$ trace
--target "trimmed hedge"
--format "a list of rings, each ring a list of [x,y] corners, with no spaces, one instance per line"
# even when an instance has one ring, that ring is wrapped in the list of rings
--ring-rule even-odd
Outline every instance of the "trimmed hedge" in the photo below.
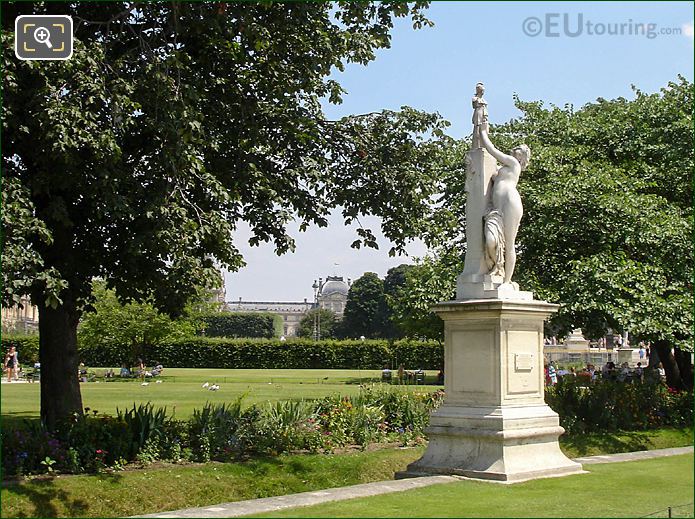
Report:
[[[39,337],[36,333],[35,335],[2,335],[1,346],[4,355],[8,351],[11,346],[15,346],[18,352],[18,357],[20,365],[32,365],[39,360]]]
[[[202,321],[205,323],[205,328],[204,335],[208,337],[247,338],[267,338],[280,337],[282,330],[282,318],[277,314],[262,312],[225,312],[201,316]]]
[[[263,339],[231,339],[200,337],[193,337],[152,347],[149,362],[157,361],[167,367],[198,368],[279,369],[380,369],[386,364],[396,369],[401,362],[408,368],[439,369],[443,364],[443,345],[437,342],[423,342],[411,340],[402,340],[391,343],[385,340],[327,340],[316,342],[310,339],[291,339],[286,341]],[[120,362],[108,351],[93,349],[80,349],[81,360],[88,366],[117,366]]]

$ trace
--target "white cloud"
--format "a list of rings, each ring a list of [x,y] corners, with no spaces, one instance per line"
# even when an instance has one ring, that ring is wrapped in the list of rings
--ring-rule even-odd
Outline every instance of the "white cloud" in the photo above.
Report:
[[[694,35],[694,26],[692,22],[690,23],[685,23],[682,25],[682,29],[683,35],[687,37],[688,38],[693,39]]]

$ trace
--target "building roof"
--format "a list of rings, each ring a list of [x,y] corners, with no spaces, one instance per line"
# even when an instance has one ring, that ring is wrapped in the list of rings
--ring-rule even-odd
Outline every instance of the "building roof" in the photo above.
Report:
[[[322,286],[321,291],[321,295],[325,296],[336,293],[343,295],[347,295],[349,288],[347,284],[341,276],[328,276],[326,282]]]

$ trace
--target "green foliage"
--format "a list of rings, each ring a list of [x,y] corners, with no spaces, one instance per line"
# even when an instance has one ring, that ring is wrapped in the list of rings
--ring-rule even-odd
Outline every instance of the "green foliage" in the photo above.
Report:
[[[650,429],[665,426],[693,426],[693,392],[671,390],[659,381],[652,381],[647,379],[644,383],[636,381],[631,383],[609,380],[590,381],[582,377],[573,377],[565,376],[554,386],[546,388],[546,401],[550,407],[560,415],[560,424],[570,433]]]
[[[51,383],[71,376],[76,367],[74,330],[83,310],[92,301],[91,280],[99,276],[125,300],[150,301],[155,308],[175,317],[201,287],[214,287],[218,265],[232,271],[244,266],[233,232],[241,220],[252,226],[251,245],[272,241],[278,254],[292,250],[295,244],[286,231],[287,222],[297,217],[303,230],[311,225],[326,226],[330,212],[340,206],[346,224],[367,213],[382,217],[382,234],[394,244],[391,252],[402,251],[409,239],[418,235],[431,209],[430,199],[438,185],[438,172],[429,166],[442,150],[437,142],[447,124],[438,116],[407,108],[327,120],[320,99],[339,104],[344,90],[330,75],[350,63],[368,64],[380,49],[388,49],[395,18],[410,18],[415,28],[431,25],[423,13],[428,3],[387,1],[362,3],[145,3],[113,2],[102,8],[83,2],[66,4],[64,12],[77,21],[72,59],[55,62],[17,60],[12,51],[16,15],[46,13],[43,3],[11,3],[3,8],[2,126],[3,138],[3,200],[11,209],[3,213],[3,233],[9,245],[3,254],[3,305],[30,291],[38,307],[54,306],[64,329],[42,336],[42,349],[65,352],[66,364],[50,363],[44,369],[57,372],[44,379],[44,402],[63,403],[42,411],[52,424],[58,415],[80,410],[79,389]],[[372,230],[360,227],[354,246],[377,246]]]
[[[318,402],[286,401],[242,409],[242,396],[230,404],[207,404],[187,421],[167,419],[166,408],[155,408],[149,403],[118,413],[118,417],[103,416],[76,416],[56,434],[48,433],[38,421],[23,428],[1,430],[3,467],[6,475],[37,473],[55,470],[77,472],[97,472],[106,467],[123,466],[124,462],[137,461],[143,465],[160,460],[180,461],[186,452],[191,459],[206,462],[213,459],[227,461],[235,458],[282,453],[301,449],[329,451],[338,446],[353,444],[365,445],[370,442],[399,440],[405,443],[420,438],[428,422],[429,412],[440,404],[442,393],[422,394],[400,391],[396,388],[373,388],[367,387],[353,401],[348,398],[328,397]]]
[[[209,461],[210,459],[225,460],[243,455],[253,451],[258,437],[257,431],[258,411],[254,406],[242,411],[242,403],[244,394],[231,403],[213,404],[207,402],[201,410],[194,410],[193,415],[188,424],[188,436],[190,440],[190,448],[195,458],[201,461]]]
[[[367,338],[383,338],[389,327],[388,314],[388,308],[384,292],[384,283],[375,273],[367,272],[352,283],[348,293],[346,306],[340,328],[340,334],[344,337],[355,338],[363,336]]]
[[[297,332],[297,336],[305,338],[315,338],[315,324],[320,324],[319,331],[320,335],[317,339],[331,339],[336,338],[337,332],[340,325],[337,321],[336,313],[328,309],[312,309],[304,315],[301,320]],[[319,323],[314,323],[318,317]]]
[[[564,303],[555,322],[563,327],[582,326],[595,335],[609,327],[615,330],[629,330],[636,340],[663,341],[691,350],[693,323],[692,171],[694,163],[692,114],[693,85],[682,77],[657,93],[648,95],[635,89],[635,99],[598,100],[575,111],[571,106],[544,108],[541,103],[516,102],[524,116],[494,130],[508,141],[522,139],[533,149],[534,157],[519,185],[526,211],[520,230],[519,282],[545,299]]]
[[[17,350],[20,364],[27,364],[32,365],[39,360],[39,339],[38,335],[3,335],[1,341],[1,347],[2,351],[8,351],[10,347],[14,346]]]
[[[159,311],[149,302],[143,303],[131,302],[124,304],[119,301],[115,291],[107,288],[104,283],[96,281],[94,285],[94,312],[86,314],[78,330],[78,341],[81,347],[89,351],[103,351],[102,355],[112,360],[111,366],[134,363],[137,358],[156,360],[152,355],[152,348],[158,344],[186,337],[193,334],[197,326],[192,320],[182,319],[173,319]]]
[[[277,333],[277,321],[282,319],[279,315],[271,313],[251,312],[220,312],[212,314],[206,314],[198,317],[204,324],[204,335],[208,337],[251,338],[271,338],[279,336]]]
[[[443,347],[441,343],[401,340],[390,343],[384,340],[325,340],[317,342],[311,339],[290,339],[285,341],[261,339],[229,339],[193,337],[172,342],[160,343],[151,349],[151,355],[166,367],[260,369],[381,369],[385,363],[396,366],[401,363],[426,369],[439,369],[443,364]],[[84,348],[80,351],[81,359],[89,366],[113,366],[116,359],[109,350]]]
[[[146,446],[150,442],[159,440],[163,435],[167,417],[166,412],[166,407],[155,409],[153,405],[149,403],[136,405],[134,402],[132,408],[124,411],[117,410],[118,419],[124,422],[128,427],[131,434],[129,455],[131,458]]]
[[[389,299],[393,314],[393,319],[406,336],[443,340],[444,336],[444,330],[443,321],[430,310],[440,302],[454,299],[456,278],[463,270],[463,264],[462,257],[458,253],[442,252],[438,258],[426,257],[417,261],[406,273],[404,285],[396,290]]]

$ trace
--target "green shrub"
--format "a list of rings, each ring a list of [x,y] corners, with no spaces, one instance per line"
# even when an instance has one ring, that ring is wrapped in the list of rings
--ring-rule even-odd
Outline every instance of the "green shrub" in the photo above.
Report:
[[[298,450],[329,451],[338,446],[353,444],[362,445],[382,441],[400,441],[404,444],[422,437],[431,410],[439,405],[442,393],[422,394],[401,391],[397,387],[366,387],[354,398],[328,397],[316,402],[288,401],[242,409],[242,397],[230,404],[207,404],[187,421],[167,419],[165,408],[156,408],[147,403],[119,413],[116,417],[94,414],[75,416],[55,433],[47,432],[39,422],[29,422],[22,427],[2,428],[0,434],[4,475],[55,472],[97,472],[108,467],[117,468],[134,461],[145,464],[161,460],[178,462],[184,460],[208,461],[212,459],[224,461],[261,454],[270,455]]]
[[[2,335],[1,346],[3,351],[6,352],[11,346],[15,346],[18,352],[18,356],[20,364],[31,365],[39,361],[39,337],[37,334],[31,335],[8,335]]]
[[[137,405],[133,402],[133,407],[123,412],[117,408],[117,414],[119,419],[126,423],[131,434],[128,455],[132,457],[142,450],[149,443],[149,449],[152,450],[156,449],[164,434],[164,429],[167,417],[166,407],[155,409],[151,402]]]
[[[615,380],[602,380],[590,381],[583,378],[565,376],[556,385],[545,389],[545,397],[547,404],[560,415],[560,425],[571,433],[629,430],[641,430],[669,425],[680,426],[693,425],[693,392],[675,391],[670,389],[659,381],[647,377],[644,382],[623,382]]]
[[[295,338],[284,341],[273,339],[237,339],[193,337],[161,344],[151,347],[152,358],[145,361],[157,361],[168,367],[262,369],[381,369],[385,363],[394,367],[403,362],[408,368],[439,369],[443,362],[443,346],[437,342],[426,342],[403,340],[390,343],[385,340],[326,340],[316,342],[310,339]],[[81,348],[80,352],[81,360],[90,366],[113,366],[115,359],[107,352]]]
[[[199,318],[204,322],[204,335],[208,337],[249,338],[267,338],[280,337],[282,330],[282,318],[277,314],[261,312],[226,312],[203,315]]]
[[[194,410],[193,415],[189,422],[189,430],[190,444],[194,457],[199,461],[208,461],[212,459],[224,461],[234,457],[239,457],[255,450],[256,436],[255,432],[258,419],[258,413],[255,407],[242,411],[242,402],[244,394],[232,403],[214,404],[208,403],[200,410]]]

